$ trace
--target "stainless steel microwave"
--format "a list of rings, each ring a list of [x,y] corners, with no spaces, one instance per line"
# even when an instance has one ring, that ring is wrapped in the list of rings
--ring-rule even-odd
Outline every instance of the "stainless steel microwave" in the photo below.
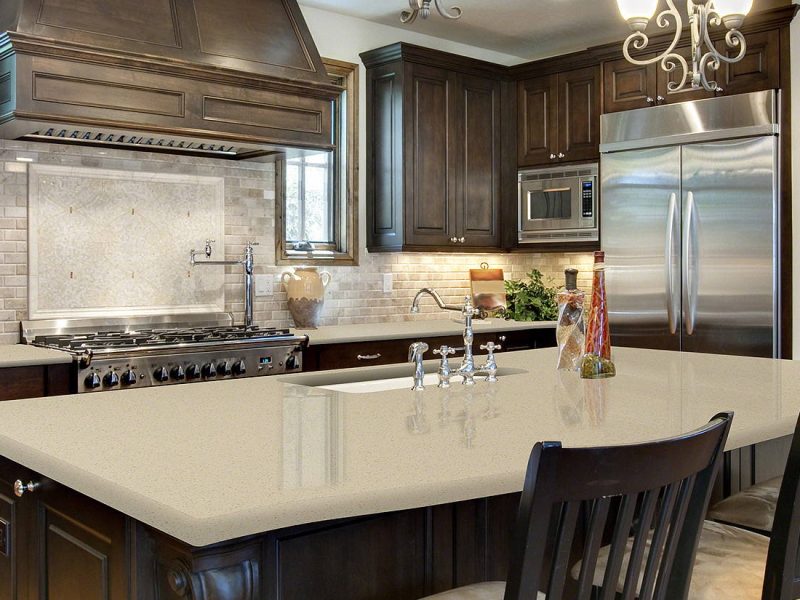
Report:
[[[598,216],[598,163],[573,166],[519,171],[519,242],[523,244],[599,241]]]

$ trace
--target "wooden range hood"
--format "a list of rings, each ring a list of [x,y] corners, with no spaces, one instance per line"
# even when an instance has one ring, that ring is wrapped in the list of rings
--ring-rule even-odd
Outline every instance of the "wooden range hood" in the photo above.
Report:
[[[333,149],[333,103],[341,90],[330,81],[295,0],[0,0],[0,79],[0,138],[48,141],[206,155],[235,159],[252,158],[288,148]]]

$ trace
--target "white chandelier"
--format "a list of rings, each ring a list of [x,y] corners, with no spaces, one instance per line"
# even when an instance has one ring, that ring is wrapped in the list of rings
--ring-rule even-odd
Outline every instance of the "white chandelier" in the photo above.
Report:
[[[668,27],[672,18],[676,29],[671,45],[662,53],[651,59],[636,59],[630,55],[631,46],[636,51],[644,50],[650,41],[644,30],[655,14],[659,0],[616,0],[621,14],[634,32],[624,41],[623,52],[628,61],[637,65],[646,65],[658,62],[667,73],[680,69],[682,76],[679,80],[669,82],[668,89],[672,92],[680,90],[690,83],[693,89],[702,88],[711,92],[721,90],[716,81],[707,79],[707,70],[717,71],[722,63],[736,63],[744,57],[746,50],[745,36],[739,31],[752,6],[753,0],[686,0],[691,36],[691,68],[684,57],[675,52],[682,35],[683,24],[681,16],[672,0],[666,0],[668,9],[659,13],[656,22],[660,28]],[[724,24],[728,30],[725,36],[727,48],[738,49],[738,53],[732,58],[720,53],[710,38],[709,27]],[[707,49],[703,52],[704,45]]]
[[[407,24],[413,23],[420,15],[423,19],[427,19],[431,12],[431,4],[433,4],[440,15],[449,19],[459,19],[462,15],[462,9],[457,6],[452,6],[449,10],[441,5],[441,0],[409,0],[410,10],[402,11],[400,18],[402,23]]]

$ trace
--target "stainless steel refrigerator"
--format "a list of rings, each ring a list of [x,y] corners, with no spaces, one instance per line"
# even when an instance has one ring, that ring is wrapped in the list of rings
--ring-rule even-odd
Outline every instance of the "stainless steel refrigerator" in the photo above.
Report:
[[[613,345],[766,357],[777,357],[780,346],[778,279],[779,266],[778,157],[778,93],[767,91],[603,115],[601,122],[601,243],[606,255],[606,280]]]

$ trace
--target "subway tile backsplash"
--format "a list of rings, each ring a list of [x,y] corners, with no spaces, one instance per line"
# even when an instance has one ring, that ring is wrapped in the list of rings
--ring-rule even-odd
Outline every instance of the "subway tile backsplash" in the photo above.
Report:
[[[0,141],[0,343],[16,343],[19,338],[19,321],[28,318],[28,223],[29,179],[28,167],[30,163],[165,174],[221,177],[224,181],[224,253],[226,259],[239,259],[247,241],[259,242],[255,254],[256,274],[269,274],[274,282],[274,295],[265,298],[256,297],[254,307],[256,323],[267,326],[291,326],[286,294],[278,279],[286,267],[275,266],[275,194],[273,166],[264,163],[233,162],[195,157],[15,141]],[[430,286],[438,290],[447,302],[458,303],[469,290],[468,270],[486,262],[505,271],[506,278],[521,278],[532,268],[537,268],[560,285],[565,267],[574,266],[581,271],[580,286],[590,288],[591,254],[371,254],[362,249],[359,267],[329,267],[333,279],[328,289],[322,323],[328,325],[410,320],[408,308],[415,293],[420,287]],[[244,287],[241,267],[225,267],[224,282],[225,307],[241,323],[244,310]],[[419,318],[439,318],[443,316],[431,302],[423,301]],[[392,292],[383,292],[386,274],[392,275]],[[101,268],[107,268],[111,277],[117,265],[105,263]],[[137,252],[159,252],[157,248],[138,248]]]

